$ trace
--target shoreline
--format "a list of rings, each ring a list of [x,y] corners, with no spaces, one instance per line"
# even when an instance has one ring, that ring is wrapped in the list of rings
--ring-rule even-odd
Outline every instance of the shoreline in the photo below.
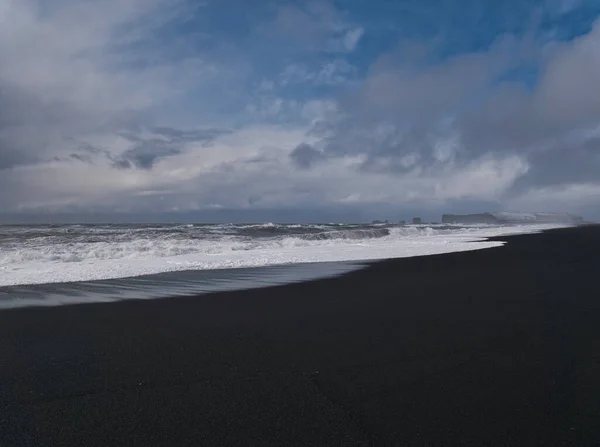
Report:
[[[50,307],[20,308],[0,311],[0,349],[4,366],[0,370],[0,445],[429,445],[433,444],[500,445],[592,445],[600,441],[600,326],[600,305],[595,277],[600,260],[600,225],[492,238],[507,243],[495,249],[375,261],[367,267],[338,277],[271,287],[191,296]]]
[[[225,268],[189,269],[176,269],[141,275],[76,281],[55,281],[40,283],[8,284],[0,286],[0,310],[25,307],[46,307],[94,303],[107,303],[124,300],[157,299],[172,297],[194,296],[223,291],[240,291],[316,280],[342,275],[381,261],[481,250],[500,247],[505,243],[503,237],[514,235],[510,232],[499,236],[463,235],[463,241],[435,241],[421,245],[421,253],[414,254],[410,242],[398,253],[389,257],[359,257],[334,261],[294,261],[262,265]],[[533,232],[529,230],[516,234],[531,234],[546,231],[540,227]],[[502,231],[508,231],[510,227],[503,227]]]
[[[25,261],[19,257],[20,249],[13,247],[12,252],[0,259],[0,288],[22,285],[64,284],[115,280],[190,271],[204,272],[230,270],[237,268],[308,264],[318,262],[363,261],[434,254],[488,247],[497,243],[484,241],[489,236],[544,230],[550,226],[527,225],[488,228],[472,227],[455,231],[434,229],[428,227],[408,230],[400,226],[378,229],[356,229],[344,230],[339,235],[323,233],[325,240],[313,240],[311,234],[280,234],[274,237],[263,238],[258,235],[256,246],[246,240],[229,241],[225,238],[210,242],[212,249],[207,249],[204,238],[189,254],[187,244],[194,240],[194,235],[161,244],[154,253],[144,238],[123,243],[112,241],[116,230],[107,237],[100,249],[88,243],[79,249],[75,247],[60,248],[60,243],[44,248],[44,244],[27,249],[21,254],[30,261]],[[172,250],[184,250],[179,254],[173,254]],[[149,256],[143,255],[145,249],[150,251]],[[79,234],[85,239],[90,234]],[[114,259],[110,253],[118,253]],[[172,253],[166,257],[160,254]]]
[[[363,268],[368,262],[341,261],[335,262],[281,264],[258,267],[222,269],[172,271],[140,276],[91,281],[15,285],[0,287],[0,311],[11,309],[41,307],[55,307],[99,303],[108,303],[131,300],[135,301],[144,300],[197,296],[220,292],[241,291],[312,281],[323,278],[331,278]],[[9,298],[3,301],[3,295]]]

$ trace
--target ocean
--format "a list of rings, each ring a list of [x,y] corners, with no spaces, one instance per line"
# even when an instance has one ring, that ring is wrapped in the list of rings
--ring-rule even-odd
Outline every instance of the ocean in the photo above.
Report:
[[[333,276],[357,269],[370,260],[428,255],[496,247],[502,243],[486,241],[487,237],[539,231],[561,225],[538,225],[474,226],[429,224],[416,225],[374,224],[265,224],[68,225],[38,225],[0,226],[0,308],[57,305],[197,294],[215,291],[253,288]]]

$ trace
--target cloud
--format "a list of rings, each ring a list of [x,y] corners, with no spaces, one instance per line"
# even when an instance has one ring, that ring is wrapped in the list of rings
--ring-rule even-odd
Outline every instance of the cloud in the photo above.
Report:
[[[364,33],[364,28],[360,27],[353,28],[351,27],[341,27],[343,28],[330,37],[327,42],[326,51],[333,53],[352,53],[356,48],[360,40]]]
[[[21,154],[15,162],[29,162],[34,159],[48,159],[60,152],[66,139],[105,131],[130,123],[140,114],[169,100],[178,94],[183,85],[194,77],[201,77],[203,69],[201,61],[196,58],[185,58],[175,63],[167,60],[166,49],[158,45],[146,51],[132,49],[152,41],[156,33],[185,11],[182,1],[167,2],[163,0],[110,0],[103,2],[64,0],[53,2],[52,8],[45,8],[43,2],[32,0],[8,1],[0,18],[0,109],[9,111],[9,117],[0,117],[0,147],[7,151],[17,152]]]
[[[228,131],[216,129],[192,130],[183,130],[166,127],[156,127],[151,130],[150,136],[146,136],[129,132],[121,135],[133,143],[133,147],[124,151],[118,158],[112,158],[114,166],[127,169],[135,167],[143,169],[149,169],[153,168],[156,162],[165,157],[170,157],[181,154],[189,144],[199,144],[204,147],[208,146],[218,137],[224,134],[228,133]]]
[[[123,194],[132,194],[139,188],[149,188],[163,182],[136,170],[148,171],[167,158],[184,153],[191,144],[204,147],[227,132],[219,129],[182,130],[174,127],[152,126],[152,114],[187,91],[191,85],[197,86],[214,71],[214,65],[204,63],[200,54],[183,54],[173,61],[170,55],[179,49],[156,38],[193,12],[184,0],[108,0],[104,2],[65,0],[53,2],[51,6],[36,0],[3,1],[0,11],[0,178],[1,202],[4,210],[49,207],[56,210],[73,206],[119,206]]]
[[[333,59],[320,64],[314,68],[310,68],[305,65],[297,63],[292,63],[286,66],[284,70],[279,76],[281,85],[286,86],[292,84],[310,83],[311,85],[321,86],[325,85],[332,86],[348,83],[356,76],[356,68],[343,59]]]
[[[43,210],[55,212],[67,210],[88,211],[145,211],[168,212],[174,209],[199,209],[217,205],[235,207],[247,207],[251,198],[261,197],[265,200],[271,190],[276,191],[281,188],[280,183],[270,183],[269,178],[278,177],[279,182],[285,178],[285,171],[280,168],[290,152],[304,136],[304,130],[284,129],[276,127],[259,126],[234,132],[211,129],[204,131],[187,131],[182,134],[174,129],[142,130],[133,135],[119,136],[82,147],[75,155],[16,167],[4,172],[1,180],[4,187],[0,189],[0,206],[6,211]],[[135,151],[140,143],[155,142],[163,136],[163,146],[146,148],[147,152]],[[186,144],[175,143],[178,139]]]
[[[290,3],[283,3],[276,6],[276,11],[272,21],[262,24],[259,30],[269,36],[273,35],[306,49],[336,53],[349,53],[354,51],[364,33],[364,28],[353,24],[348,20],[347,15],[338,10],[332,2],[312,0],[300,4]]]
[[[290,157],[292,161],[298,168],[303,169],[308,169],[312,166],[323,157],[322,153],[310,145],[305,143],[299,145],[290,153]]]
[[[591,93],[600,73],[600,51],[598,47],[600,40],[600,22],[596,22],[591,32],[570,42],[553,44],[545,48],[546,55],[541,64],[537,84],[532,91],[513,85],[505,85],[489,98],[481,114],[466,116],[463,124],[465,137],[472,146],[483,145],[483,140],[490,140],[497,150],[515,148],[531,149],[554,144],[559,141],[569,141],[573,135],[597,126],[600,121],[600,97]]]
[[[339,13],[331,3],[324,1],[310,1],[305,3],[302,7],[291,4],[282,4],[277,7],[275,16],[272,22],[268,24],[268,32],[272,32],[301,44],[308,46],[318,45],[326,39],[326,37],[335,31],[335,24],[339,17]]]
[[[0,208],[6,211],[43,210],[47,211],[158,212],[213,209],[298,209],[340,207],[359,209],[440,209],[451,204],[462,210],[483,203],[499,208],[571,208],[597,203],[600,166],[600,96],[595,94],[600,73],[600,22],[577,38],[561,41],[541,37],[498,34],[492,45],[453,51],[441,50],[434,39],[409,39],[401,32],[386,34],[372,22],[359,23],[364,15],[338,9],[332,1],[273,2],[237,23],[235,31],[222,26],[217,3],[204,6],[200,14],[194,12],[198,5],[186,0],[58,0],[50,4],[41,0],[11,0],[0,3]],[[579,9],[576,3],[553,3],[552,12],[566,17]],[[365,32],[375,37],[362,45]],[[387,46],[375,47],[384,35]]]
[[[581,183],[572,183],[539,187],[534,187],[523,194],[508,200],[505,206],[510,209],[518,209],[570,212],[579,214],[589,218],[598,218],[594,211],[600,201],[600,185],[597,183],[591,183],[587,182]]]
[[[457,169],[452,176],[436,184],[436,199],[468,199],[487,200],[500,199],[505,191],[513,185],[516,180],[528,172],[529,166],[527,162],[518,156],[510,156],[504,158],[485,156]]]
[[[364,33],[364,29],[362,27],[358,27],[350,30],[346,32],[345,36],[343,38],[343,45],[346,51],[350,52],[354,51],[356,47]]]
[[[576,9],[582,5],[584,0],[548,0],[547,2],[550,9],[552,13],[560,15],[566,14]]]
[[[416,52],[405,46],[380,57],[371,67],[361,87],[338,101],[339,112],[334,118],[316,123],[311,135],[321,136],[320,144],[326,157],[361,157],[359,170],[397,176],[419,171],[422,177],[435,170],[462,172],[465,181],[443,183],[443,190],[437,189],[436,198],[448,193],[448,199],[463,196],[470,191],[477,197],[501,199],[546,184],[583,180],[597,182],[600,169],[597,140],[591,139],[590,132],[600,124],[600,95],[594,94],[600,74],[600,20],[589,33],[568,42],[538,43],[533,52],[530,43],[507,37],[499,39],[486,51],[455,55],[438,61],[425,46]],[[533,88],[518,79],[506,78],[506,74],[534,63],[539,73]]]
[[[139,42],[165,24],[177,8],[177,1],[170,6],[164,0],[135,0],[99,2],[62,0],[46,12],[41,2],[32,0],[11,1],[3,16],[0,44],[1,72],[3,85],[27,92],[44,104],[58,104],[71,107],[78,113],[92,108],[98,112],[106,112],[144,108],[167,91],[156,90],[157,82],[165,79],[172,71],[165,65],[157,64],[150,70],[132,70],[131,60],[122,58],[128,54],[127,49]],[[163,20],[157,20],[161,13],[165,14]]]
[[[306,128],[285,128],[278,126],[255,126],[231,132],[224,132],[215,137],[186,144],[184,150],[155,157],[150,170],[127,150],[137,143],[122,137],[111,142],[109,151],[102,145],[77,152],[77,156],[17,167],[6,171],[1,179],[5,188],[0,189],[0,205],[5,211],[84,212],[168,212],[221,208],[242,210],[265,209],[384,206],[438,206],[451,199],[472,200],[493,199],[525,168],[518,159],[484,158],[455,169],[432,169],[423,173],[417,166],[400,178],[373,171],[357,173],[364,160],[359,157],[346,156],[341,158],[325,159],[311,143],[301,143],[306,137]],[[126,170],[115,168],[116,148],[120,148],[122,160],[128,160],[133,166]]]

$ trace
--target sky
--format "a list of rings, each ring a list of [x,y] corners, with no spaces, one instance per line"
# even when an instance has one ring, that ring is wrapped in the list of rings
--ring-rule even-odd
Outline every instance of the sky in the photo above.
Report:
[[[522,211],[565,211],[600,220],[600,1],[594,0],[82,0],[0,0],[0,222],[121,221],[366,221],[377,219],[409,219],[416,214],[435,221],[443,212]]]

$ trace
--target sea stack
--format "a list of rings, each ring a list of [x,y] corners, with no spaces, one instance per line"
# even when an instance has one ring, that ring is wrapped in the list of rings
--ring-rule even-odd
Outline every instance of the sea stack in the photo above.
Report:
[[[548,223],[555,223],[578,224],[583,223],[583,218],[579,216],[567,213],[542,213],[538,212],[532,213],[515,213],[505,212],[491,213],[470,214],[444,214],[442,217],[442,223],[451,224],[494,224],[498,225],[513,224],[524,224],[529,223],[533,224]]]

